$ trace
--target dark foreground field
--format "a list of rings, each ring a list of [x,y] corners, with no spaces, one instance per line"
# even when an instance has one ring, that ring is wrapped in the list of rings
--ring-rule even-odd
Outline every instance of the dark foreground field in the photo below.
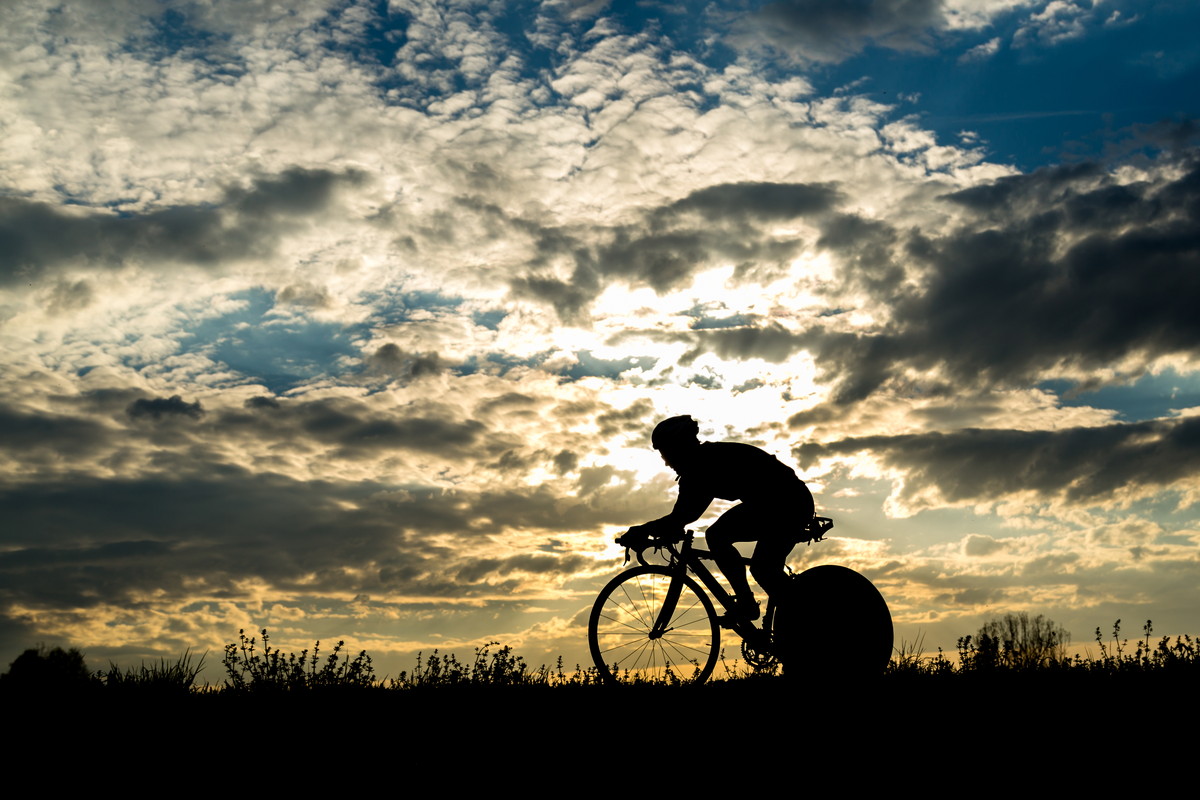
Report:
[[[530,779],[545,779],[544,763],[594,768],[679,769],[679,757],[702,767],[713,759],[819,772],[834,763],[857,762],[865,766],[910,764],[917,773],[994,758],[997,753],[1039,753],[1083,761],[1100,770],[1114,757],[1124,762],[1145,757],[1158,764],[1181,746],[1193,746],[1199,685],[1192,675],[1003,675],[943,679],[893,675],[845,686],[832,678],[797,687],[783,679],[730,681],[698,686],[463,686],[408,690],[333,688],[277,694],[217,693],[163,696],[98,692],[83,696],[7,696],[5,717],[26,733],[16,747],[68,749],[105,769],[114,768],[113,756],[134,757],[141,762],[215,756],[235,759],[247,769],[271,772],[367,765],[375,758],[401,759],[405,770],[441,769],[447,752],[455,756],[454,781],[467,780],[478,766],[513,768]]]
[[[480,648],[471,662],[436,656],[382,686],[375,680],[368,656],[282,654],[244,637],[224,653],[225,680],[217,686],[196,686],[197,663],[188,657],[139,669],[88,672],[77,652],[31,651],[25,674],[15,666],[0,681],[0,703],[12,738],[5,751],[10,764],[44,763],[49,754],[75,775],[116,777],[151,766],[194,779],[293,781],[299,776],[375,774],[400,783],[431,775],[448,787],[503,779],[515,786],[590,796],[613,776],[664,779],[656,794],[674,795],[673,785],[754,791],[758,781],[786,774],[797,788],[812,776],[838,776],[825,793],[861,783],[903,787],[972,772],[971,790],[1045,782],[1049,770],[1105,781],[1143,774],[1187,781],[1194,751],[1200,665],[1193,639],[1152,641],[1147,635],[1134,646],[1105,646],[1097,658],[1024,660],[1014,648],[965,640],[955,660],[898,654],[882,675],[852,677],[835,661],[805,677],[761,674],[697,685],[654,683],[610,687],[598,681],[594,669],[575,673],[529,668],[507,648]],[[605,793],[628,794],[620,780]]]

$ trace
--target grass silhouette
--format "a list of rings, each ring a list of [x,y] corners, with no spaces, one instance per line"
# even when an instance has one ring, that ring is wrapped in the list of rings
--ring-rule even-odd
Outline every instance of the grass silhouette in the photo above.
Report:
[[[90,674],[90,690],[111,694],[156,696],[169,694],[284,695],[332,691],[409,693],[443,689],[515,687],[536,688],[598,687],[605,685],[596,667],[565,669],[561,656],[554,666],[531,667],[509,647],[493,641],[474,648],[473,657],[464,661],[452,653],[418,654],[414,669],[378,679],[366,650],[351,658],[341,640],[323,657],[320,642],[296,655],[271,646],[267,629],[256,637],[239,630],[239,641],[225,645],[222,661],[225,676],[219,684],[198,681],[207,654],[197,657],[187,650],[174,662],[166,660],[123,669],[113,663],[107,671],[87,673],[80,653],[69,683],[78,685],[81,674]],[[1154,639],[1152,621],[1147,620],[1134,646],[1121,637],[1119,620],[1114,622],[1111,640],[1095,630],[1096,654],[1057,655],[1030,662],[1005,651],[1013,645],[985,636],[964,636],[958,640],[956,659],[941,651],[924,655],[921,641],[900,643],[880,680],[880,684],[943,686],[1008,676],[1038,676],[1112,678],[1132,675],[1193,680],[1200,675],[1200,642],[1187,635]],[[44,648],[28,651],[9,673],[0,676],[0,693],[63,688],[60,665],[49,656],[59,654]],[[756,671],[738,661],[721,661],[725,669],[709,683],[734,687],[768,686],[781,681],[778,669]],[[680,683],[676,675],[629,675],[633,685],[670,686]],[[842,668],[834,657],[819,672],[834,678]]]

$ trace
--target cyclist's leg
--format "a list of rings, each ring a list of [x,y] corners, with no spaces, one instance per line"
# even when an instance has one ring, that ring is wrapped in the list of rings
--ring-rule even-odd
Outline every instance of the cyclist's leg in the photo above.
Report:
[[[753,511],[744,504],[740,504],[728,510],[711,525],[705,533],[705,540],[721,571],[729,583],[739,604],[746,604],[751,607],[755,600],[746,576],[746,571],[739,552],[734,545],[738,542],[756,541],[759,532],[753,526]]]
[[[785,561],[798,539],[792,533],[806,524],[812,519],[815,509],[815,504],[811,493],[801,481],[794,490],[782,503],[756,509],[752,522],[762,532],[751,560],[750,572],[758,583],[770,596],[779,598],[786,587]]]
[[[759,540],[751,559],[750,572],[758,584],[772,597],[779,597],[786,586],[786,575],[784,567],[788,555],[794,547],[794,541],[779,534]]]

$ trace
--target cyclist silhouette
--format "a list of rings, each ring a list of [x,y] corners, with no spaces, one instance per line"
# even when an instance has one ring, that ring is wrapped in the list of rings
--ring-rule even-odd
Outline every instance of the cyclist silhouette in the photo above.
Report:
[[[772,596],[783,588],[785,558],[800,538],[814,515],[814,500],[809,490],[792,469],[768,453],[752,445],[728,442],[699,442],[697,422],[689,416],[676,416],[658,423],[652,434],[652,445],[678,476],[679,492],[675,506],[669,515],[630,529],[632,534],[675,533],[701,517],[714,498],[742,501],[721,515],[707,530],[705,538],[716,561],[735,593],[735,613],[747,620],[757,619],[761,611],[746,578],[744,565],[734,543],[756,541],[750,567],[751,575]]]

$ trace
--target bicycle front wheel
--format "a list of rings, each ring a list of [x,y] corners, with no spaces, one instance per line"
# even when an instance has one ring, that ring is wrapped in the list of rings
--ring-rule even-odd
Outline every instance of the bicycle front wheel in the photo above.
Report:
[[[590,615],[588,637],[594,663],[604,679],[611,683],[629,683],[649,680],[700,684],[711,675],[719,654],[720,630],[711,600],[690,577],[673,573],[664,566],[644,566],[631,569],[617,576],[600,592]],[[677,581],[678,595],[671,609],[672,581]],[[667,616],[656,635],[655,623],[665,611]]]

